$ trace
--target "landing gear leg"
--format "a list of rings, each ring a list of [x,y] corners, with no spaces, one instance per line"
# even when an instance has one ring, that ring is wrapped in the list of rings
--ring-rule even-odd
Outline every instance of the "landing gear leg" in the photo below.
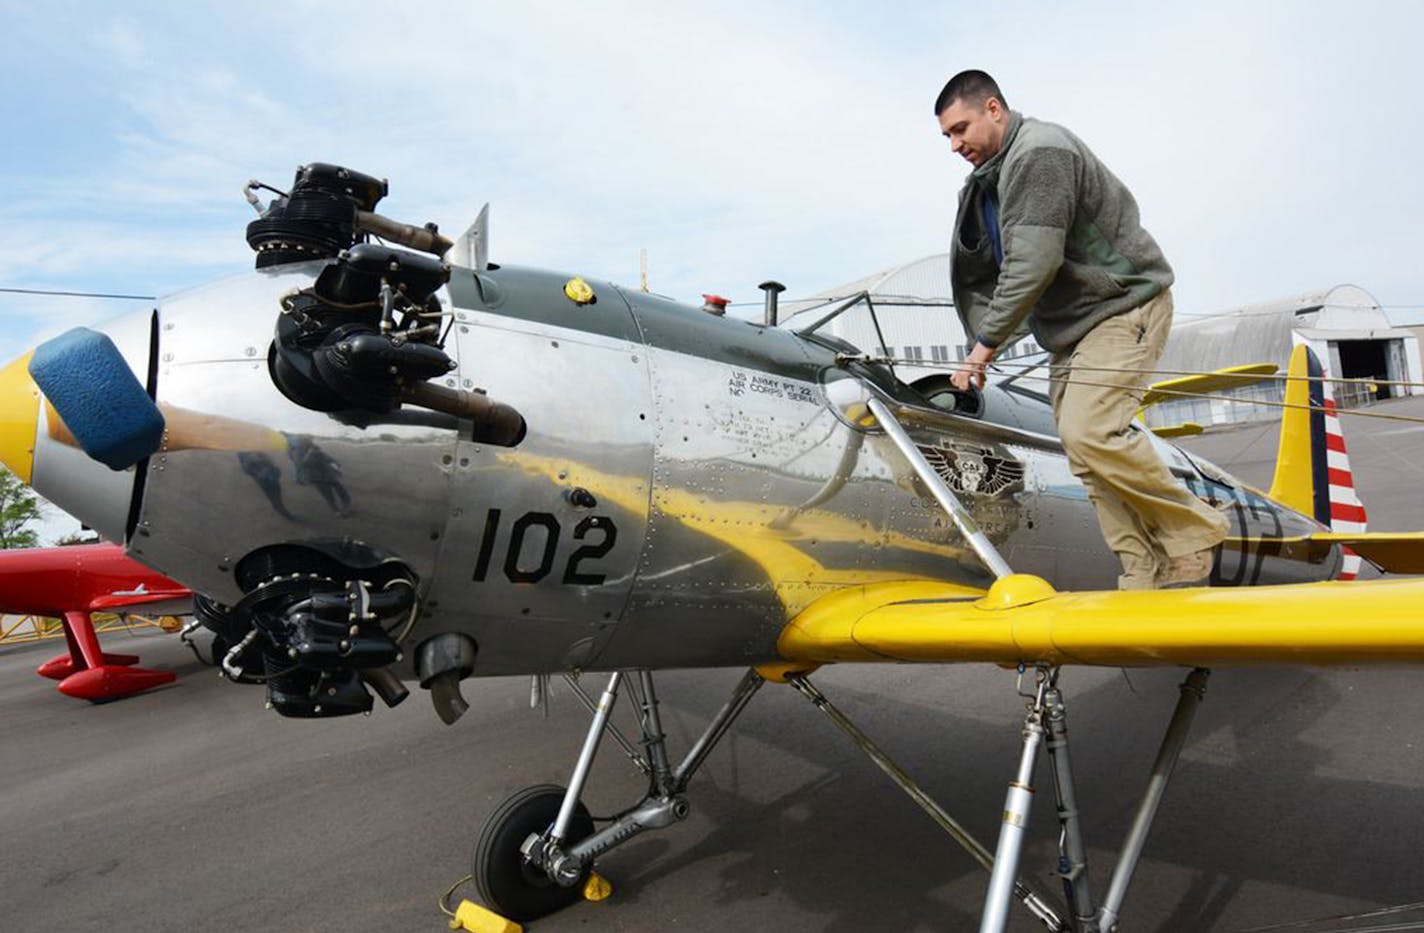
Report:
[[[1196,711],[1204,695],[1209,672],[1202,667],[1192,670],[1180,687],[1179,699],[1155,760],[1147,786],[1117,862],[1103,906],[1095,911],[1088,883],[1086,856],[1069,758],[1065,706],[1058,684],[1058,667],[1037,666],[1033,692],[1019,692],[1031,699],[1023,730],[1023,749],[1015,779],[1010,783],[1003,811],[1003,822],[981,920],[980,933],[1001,933],[1005,930],[1023,837],[1033,796],[1033,772],[1041,748],[1048,748],[1060,826],[1059,872],[1062,877],[1074,933],[1097,933],[1116,930],[1123,900]]]
[[[506,800],[487,820],[474,849],[472,873],[480,894],[490,906],[508,918],[521,921],[539,918],[574,903],[581,896],[577,885],[587,877],[592,865],[563,855],[562,847],[592,834],[594,826],[580,799],[587,777],[604,734],[624,676],[621,671],[612,674],[597,706],[567,789],[552,785],[539,785],[522,790]]]
[[[1002,822],[984,908],[981,916],[980,933],[1002,933],[1006,926],[1012,891],[1034,794],[1033,775],[1045,736],[1045,694],[1050,683],[1056,686],[1057,669],[1039,668],[1036,688],[1023,727],[1023,746],[1015,779],[1010,782],[1002,812]]]
[[[596,858],[646,830],[665,827],[686,818],[690,809],[684,793],[690,780],[765,680],[750,669],[679,765],[673,769],[668,756],[652,674],[641,670],[628,686],[638,704],[642,754],[608,721],[626,674],[614,672],[596,705],[576,681],[569,679],[575,693],[595,714],[567,788],[546,784],[525,789],[511,797],[489,817],[474,850],[473,873],[479,892],[491,908],[514,920],[535,919],[578,901],[583,883],[590,878]],[[650,779],[646,797],[597,832],[580,798],[601,739],[610,732],[634,764]]]
[[[1059,874],[1062,880],[1065,897],[1076,933],[1097,933],[1098,927],[1088,880],[1086,854],[1069,756],[1066,711],[1061,694],[1058,689],[1056,671],[1043,695],[1047,734],[1046,742],[1060,825],[1059,848]]]
[[[623,676],[623,672],[616,672],[611,675],[594,715],[594,719],[586,738],[567,790],[550,835],[552,842],[559,843],[567,839],[570,823],[587,779],[588,774],[616,700]]]

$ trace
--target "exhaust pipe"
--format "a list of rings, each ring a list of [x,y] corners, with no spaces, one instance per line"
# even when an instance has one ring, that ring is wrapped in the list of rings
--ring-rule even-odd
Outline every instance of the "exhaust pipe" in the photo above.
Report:
[[[388,667],[360,669],[358,673],[362,681],[378,695],[388,708],[393,708],[398,705],[408,697],[409,691]]]
[[[766,326],[776,326],[778,322],[778,296],[780,292],[785,291],[786,287],[777,281],[770,280],[762,283],[758,287],[765,292],[765,313],[764,322]]]
[[[508,447],[518,446],[528,430],[523,415],[509,405],[491,400],[483,392],[444,387],[427,382],[406,383],[401,390],[402,400],[437,411],[473,421],[473,441]]]
[[[472,674],[477,650],[475,641],[464,634],[447,632],[425,640],[416,649],[416,668],[420,686],[430,691],[434,708],[442,721],[448,726],[458,720],[469,708],[460,691],[459,682]]]

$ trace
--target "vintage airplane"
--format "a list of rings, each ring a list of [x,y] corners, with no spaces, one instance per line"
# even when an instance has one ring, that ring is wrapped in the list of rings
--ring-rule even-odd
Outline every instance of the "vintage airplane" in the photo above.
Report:
[[[68,696],[99,702],[117,699],[175,681],[174,672],[139,668],[137,656],[102,651],[91,614],[141,611],[163,614],[191,614],[193,596],[187,589],[124,555],[121,546],[103,543],[0,551],[0,609],[6,613],[60,618],[69,651],[38,666],[38,675],[58,681],[57,689]]]
[[[311,164],[247,228],[256,272],[170,297],[150,311],[54,338],[0,372],[0,457],[41,494],[200,594],[199,617],[231,646],[222,665],[232,679],[265,684],[270,705],[284,716],[325,717],[371,710],[370,688],[393,705],[413,676],[448,723],[465,710],[458,683],[470,676],[532,675],[537,700],[550,673],[610,672],[597,702],[575,686],[595,716],[566,788],[544,785],[520,791],[493,812],[476,844],[474,879],[490,908],[519,921],[550,913],[597,889],[596,859],[631,838],[687,816],[689,780],[766,680],[789,683],[824,711],[991,873],[982,929],[1001,930],[1015,898],[1053,930],[1111,930],[1211,665],[1424,661],[1423,582],[1333,583],[1347,543],[1387,569],[1421,570],[1420,536],[1331,532],[1320,380],[1292,380],[1276,484],[1267,495],[1157,438],[1153,441],[1182,483],[1230,513],[1236,531],[1217,557],[1210,588],[1122,593],[1083,489],[1067,467],[1043,396],[1016,383],[958,396],[936,377],[913,385],[816,324],[798,331],[730,319],[604,282],[488,262],[486,214],[454,244],[432,227],[401,226],[373,212],[386,183],[333,165]],[[825,663],[971,662],[1018,666],[1030,702],[1020,766],[1010,786],[997,852],[974,840],[814,687],[808,675]],[[1063,666],[1180,665],[1192,669],[1105,899],[1089,890],[1066,741]],[[749,670],[679,765],[668,756],[651,672],[663,668],[737,665]],[[579,801],[590,767],[624,686],[638,701],[641,747],[612,733],[650,777],[646,797],[600,828]],[[1062,826],[1063,904],[1017,873],[1036,760],[1046,747]],[[468,904],[467,929],[497,921]]]

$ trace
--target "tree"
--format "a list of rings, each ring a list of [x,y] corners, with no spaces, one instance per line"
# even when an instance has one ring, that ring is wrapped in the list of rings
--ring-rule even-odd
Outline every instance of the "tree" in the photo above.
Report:
[[[39,499],[8,470],[0,469],[0,549],[34,547],[38,542],[38,533],[29,525],[41,519]]]

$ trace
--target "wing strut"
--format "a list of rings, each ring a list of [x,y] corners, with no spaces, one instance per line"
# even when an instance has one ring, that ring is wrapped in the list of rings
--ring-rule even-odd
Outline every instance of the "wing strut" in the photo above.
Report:
[[[1025,690],[1023,677],[1031,668],[1020,666],[1019,693],[1030,701],[1023,729],[1023,748],[1014,780],[1009,783],[997,848],[993,854],[947,812],[799,672],[779,677],[807,698],[859,747],[878,767],[977,862],[991,873],[979,933],[1004,933],[1012,901],[1017,899],[1052,932],[1103,933],[1116,928],[1125,896],[1194,717],[1204,696],[1209,670],[1195,667],[1180,686],[1180,695],[1151,770],[1149,779],[1116,863],[1104,902],[1096,907],[1090,890],[1086,850],[1070,763],[1065,701],[1058,685],[1059,667],[1035,664],[1033,689]],[[1019,871],[1019,860],[1034,794],[1033,781],[1038,759],[1046,748],[1060,829],[1058,872],[1066,899],[1062,902],[1040,892]]]
[[[994,871],[995,859],[988,849],[973,836],[946,811],[803,675],[787,677],[787,682],[810,701],[840,729],[902,790],[976,861],[986,870]],[[1051,930],[1060,931],[1068,929],[1058,912],[1045,895],[1033,889],[1027,879],[1012,876],[1010,871],[1009,884],[1004,896],[1015,896]]]
[[[1196,711],[1203,699],[1210,671],[1204,668],[1194,668],[1180,686],[1179,699],[1153,765],[1150,779],[1112,876],[1107,896],[1099,917],[1100,927],[1110,930],[1115,927],[1131,876],[1136,867],[1157,809],[1186,740],[1187,734]]]
[[[1022,688],[1023,667],[1020,671],[1020,693],[1031,699],[1023,730],[1023,749],[1015,779],[1009,783],[1000,832],[979,933],[1004,933],[1012,896],[1016,894],[1018,863],[1034,793],[1033,775],[1041,748],[1047,747],[1061,830],[1059,868],[1072,917],[1072,929],[1078,933],[1098,933],[1115,929],[1126,892],[1140,857],[1153,821],[1205,691],[1209,670],[1195,667],[1180,687],[1180,696],[1152,768],[1150,778],[1115,867],[1103,906],[1095,911],[1089,886],[1086,857],[1069,760],[1065,705],[1058,684],[1058,667],[1037,665],[1035,691],[1026,694]]]
[[[885,432],[909,463],[920,480],[928,489],[984,564],[998,579],[1012,575],[1013,571],[948,486],[928,462],[890,410],[879,398],[871,394],[866,401],[867,406]]]

